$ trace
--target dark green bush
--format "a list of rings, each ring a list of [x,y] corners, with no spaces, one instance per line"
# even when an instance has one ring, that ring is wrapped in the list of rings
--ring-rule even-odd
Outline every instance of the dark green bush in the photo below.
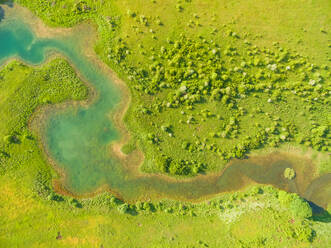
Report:
[[[129,204],[125,203],[118,206],[118,211],[123,214],[129,213],[130,208]]]
[[[49,200],[59,202],[63,201],[64,199],[63,197],[59,195],[54,192],[50,192],[50,193],[47,198]]]
[[[3,140],[6,144],[10,144],[15,143],[16,139],[17,138],[13,135],[7,135],[5,136],[4,136]]]

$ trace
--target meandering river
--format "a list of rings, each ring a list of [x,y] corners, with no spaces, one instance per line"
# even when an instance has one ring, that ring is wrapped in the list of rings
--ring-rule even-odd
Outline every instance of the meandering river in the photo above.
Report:
[[[45,149],[56,165],[65,175],[62,186],[67,190],[77,195],[81,195],[92,192],[105,185],[126,200],[133,201],[140,199],[157,198],[163,197],[187,200],[195,200],[209,197],[221,192],[238,190],[251,183],[270,184],[282,189],[297,193],[318,205],[325,207],[331,199],[331,173],[315,179],[313,175],[314,166],[310,160],[280,152],[244,160],[234,160],[224,171],[214,175],[202,176],[187,180],[180,180],[170,179],[165,176],[137,174],[131,171],[110,155],[109,143],[119,139],[120,135],[110,118],[121,99],[121,92],[102,67],[84,53],[83,49],[77,42],[79,38],[75,33],[54,38],[37,38],[22,16],[6,16],[0,23],[0,65],[9,59],[15,57],[32,65],[39,65],[43,63],[51,52],[55,52],[67,58],[82,78],[93,86],[98,94],[97,99],[87,106],[69,106],[65,110],[54,111],[47,116],[47,125],[42,134],[45,141]],[[298,174],[294,180],[288,180],[283,177],[283,172],[286,167],[293,167]]]

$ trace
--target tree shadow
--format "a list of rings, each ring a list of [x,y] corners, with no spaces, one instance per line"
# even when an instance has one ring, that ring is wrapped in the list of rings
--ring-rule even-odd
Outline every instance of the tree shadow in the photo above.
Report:
[[[131,208],[125,213],[130,215],[133,216],[137,216],[138,215],[138,211],[134,208]]]
[[[326,223],[330,223],[331,221],[331,217],[330,213],[323,208],[310,201],[308,201],[309,204],[312,209],[313,213],[313,215],[312,219],[315,221],[323,222]]]

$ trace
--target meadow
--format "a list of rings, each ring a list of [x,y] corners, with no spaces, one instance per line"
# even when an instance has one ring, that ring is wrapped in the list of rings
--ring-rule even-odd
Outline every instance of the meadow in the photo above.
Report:
[[[85,21],[95,23],[99,34],[95,51],[128,85],[131,95],[131,103],[123,120],[132,137],[121,151],[129,156],[136,148],[143,152],[145,159],[141,168],[142,172],[159,173],[181,178],[219,171],[233,158],[243,159],[256,149],[278,147],[284,143],[308,148],[325,156],[330,150],[330,16],[331,7],[327,0],[315,1],[204,1],[191,0],[87,1],[61,0],[56,1],[18,0],[16,2],[28,8],[50,26],[70,27]],[[1,191],[0,202],[0,244],[4,247],[130,247],[327,247],[330,242],[330,205],[314,216],[307,202],[297,196],[265,186],[248,188],[242,191],[223,194],[208,201],[193,203],[168,200],[126,203],[108,193],[87,199],[78,199],[54,193],[51,180],[58,177],[47,163],[47,158],[40,148],[38,138],[28,127],[30,117],[41,106],[74,100],[84,100],[89,96],[88,90],[65,60],[56,58],[39,67],[32,67],[14,60],[1,68],[0,75],[0,176]],[[331,165],[328,161],[316,174],[323,175],[331,172]]]
[[[323,9],[311,2],[308,7],[320,14],[310,18],[300,5],[301,1],[290,3],[283,1],[278,5],[283,7],[280,13],[283,25],[275,15],[268,16],[268,23],[262,12],[254,18],[256,23],[263,23],[264,30],[260,30],[254,23],[247,21],[253,11],[267,3],[234,2],[228,3],[205,1],[203,5],[198,1],[117,1],[113,2],[93,1],[67,1],[45,2],[41,4],[37,1],[18,1],[31,9],[47,23],[54,26],[71,26],[85,20],[93,20],[98,25],[99,39],[96,50],[103,60],[127,82],[132,95],[132,102],[124,120],[133,138],[123,150],[127,153],[133,151],[136,146],[143,151],[146,158],[141,168],[145,172],[159,172],[174,176],[191,176],[201,173],[221,170],[231,158],[245,158],[250,151],[264,147],[276,147],[285,142],[311,147],[315,150],[325,152],[329,150],[330,75],[328,19],[327,14],[328,5]],[[309,24],[310,35],[317,35],[313,44],[307,32],[307,19],[317,20]],[[297,15],[294,20],[284,9],[294,9]],[[271,0],[268,8],[280,9]],[[293,26],[295,21],[297,31],[290,30]],[[310,11],[311,16],[316,12]]]

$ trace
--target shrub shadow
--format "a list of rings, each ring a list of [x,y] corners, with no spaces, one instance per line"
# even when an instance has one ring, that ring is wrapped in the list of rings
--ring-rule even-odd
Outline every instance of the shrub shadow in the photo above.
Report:
[[[313,213],[312,219],[315,221],[327,223],[330,223],[331,221],[331,214],[323,208],[319,206],[312,202],[308,201],[309,204],[312,209]]]

